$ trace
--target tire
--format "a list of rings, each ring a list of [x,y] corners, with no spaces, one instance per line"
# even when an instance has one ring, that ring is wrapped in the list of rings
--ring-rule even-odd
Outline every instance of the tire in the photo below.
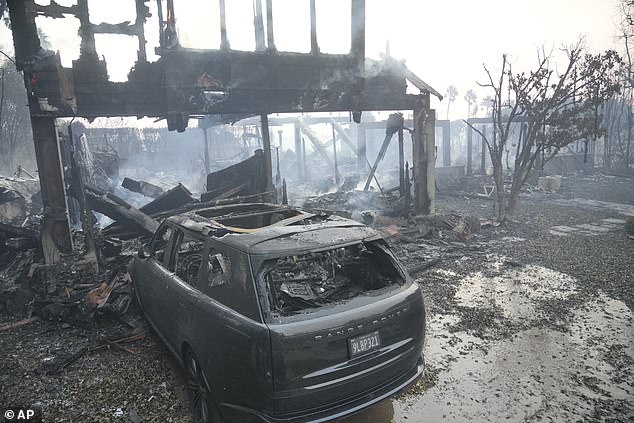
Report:
[[[187,378],[188,389],[191,396],[193,411],[198,423],[221,423],[221,419],[213,401],[210,390],[204,377],[198,359],[190,349],[185,356],[185,370]]]

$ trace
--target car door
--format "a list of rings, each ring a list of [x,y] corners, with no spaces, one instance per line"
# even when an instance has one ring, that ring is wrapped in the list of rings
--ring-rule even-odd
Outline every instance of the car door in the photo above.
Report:
[[[137,258],[133,270],[133,277],[139,300],[147,317],[161,336],[164,336],[162,324],[163,319],[162,312],[165,300],[164,295],[166,291],[165,285],[170,281],[171,273],[166,269],[165,265],[171,253],[174,231],[166,222],[158,229],[150,243],[149,250],[149,256],[146,258]]]
[[[262,400],[271,374],[269,350],[270,346],[268,327],[262,322],[246,254],[211,241],[205,253],[204,263],[199,288],[204,293],[197,305],[193,327],[196,337],[192,340],[216,400],[221,407],[227,409],[236,406],[257,409],[263,406]]]
[[[201,269],[202,257],[204,242],[199,235],[185,231],[181,228],[175,228],[169,253],[164,260],[167,278],[165,283],[159,284],[162,291],[158,303],[161,307],[159,320],[162,334],[172,350],[179,356],[181,349],[181,344],[185,338],[192,338],[192,321],[197,309],[197,304],[202,294],[198,291]]]

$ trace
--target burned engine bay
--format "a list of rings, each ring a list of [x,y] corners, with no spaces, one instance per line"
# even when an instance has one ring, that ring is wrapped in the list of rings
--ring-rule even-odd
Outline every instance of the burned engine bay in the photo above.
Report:
[[[287,316],[300,313],[304,313],[327,304],[340,303],[368,292],[375,291],[393,285],[404,285],[405,277],[385,247],[380,241],[361,243],[325,251],[282,257],[266,261],[261,274],[266,285],[271,313],[278,316]]]

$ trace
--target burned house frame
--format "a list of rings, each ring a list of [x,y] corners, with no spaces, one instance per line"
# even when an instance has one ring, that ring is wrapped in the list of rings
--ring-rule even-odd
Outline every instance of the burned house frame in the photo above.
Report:
[[[147,61],[145,24],[150,16],[149,0],[134,0],[136,16],[133,22],[111,23],[91,23],[88,0],[77,0],[73,6],[63,6],[52,0],[46,6],[31,0],[8,0],[17,67],[24,74],[45,211],[42,237],[59,251],[69,251],[72,246],[69,226],[67,194],[60,157],[60,147],[55,125],[55,118],[76,117],[146,116],[167,120],[169,130],[184,131],[191,117],[215,116],[219,122],[233,121],[246,116],[260,116],[267,170],[267,186],[273,186],[269,131],[267,115],[273,113],[319,112],[351,111],[357,124],[363,111],[410,110],[414,112],[413,160],[415,210],[428,214],[434,210],[435,111],[430,108],[430,94],[440,95],[393,58],[370,64],[365,58],[365,0],[351,0],[351,46],[349,54],[324,54],[319,51],[314,0],[310,0],[311,26],[311,53],[277,52],[274,41],[273,20],[273,0],[267,0],[263,14],[261,0],[255,0],[255,20],[256,51],[231,50],[226,29],[224,0],[219,1],[221,45],[218,50],[198,50],[183,48],[179,42],[175,24],[178,13],[173,0],[157,0],[160,44],[156,51],[160,58],[155,62]],[[38,36],[37,17],[59,18],[74,17],[79,21],[80,53],[70,68],[62,66],[59,54],[43,49]],[[109,81],[105,61],[97,53],[94,37],[98,34],[122,34],[138,38],[138,58],[124,83]],[[420,94],[406,94],[407,79],[420,89]],[[365,146],[360,140],[357,146],[359,156],[365,155]],[[263,21],[267,21],[265,35]]]

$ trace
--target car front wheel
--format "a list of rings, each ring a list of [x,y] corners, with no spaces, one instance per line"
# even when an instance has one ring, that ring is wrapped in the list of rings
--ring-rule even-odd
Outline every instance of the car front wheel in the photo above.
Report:
[[[198,422],[203,423],[220,423],[219,415],[216,410],[208,387],[204,377],[198,360],[191,350],[187,352],[185,363],[188,388],[191,395],[194,412]]]

